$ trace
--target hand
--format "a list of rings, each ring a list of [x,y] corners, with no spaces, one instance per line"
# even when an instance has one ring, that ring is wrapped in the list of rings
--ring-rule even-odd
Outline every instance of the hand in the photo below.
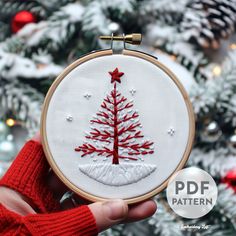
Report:
[[[96,221],[98,231],[100,232],[116,224],[122,223],[126,223],[141,220],[151,216],[156,210],[156,204],[153,200],[148,200],[141,203],[129,206],[126,203],[126,202],[120,199],[117,199],[104,202],[98,202],[90,204],[88,206],[92,213]],[[30,199],[13,190],[6,187],[0,187],[0,201],[6,208],[19,214],[25,216],[29,214],[37,214],[37,213]],[[48,183],[51,190],[54,194],[55,198],[59,200],[68,189],[57,177],[52,171],[48,177]],[[74,203],[68,199],[62,206],[63,209],[69,209],[75,207]],[[83,200],[81,200],[76,194],[74,198],[76,202],[89,203]],[[32,139],[40,143],[40,136],[38,135]]]

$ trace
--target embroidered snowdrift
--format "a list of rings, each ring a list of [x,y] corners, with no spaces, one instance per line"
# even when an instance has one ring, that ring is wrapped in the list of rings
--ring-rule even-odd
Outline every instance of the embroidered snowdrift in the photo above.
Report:
[[[79,165],[79,168],[81,172],[93,179],[106,185],[115,186],[119,186],[131,184],[137,182],[151,174],[156,169],[156,165],[151,164],[137,163],[120,163],[119,165],[107,164],[102,163],[100,164],[89,164]]]

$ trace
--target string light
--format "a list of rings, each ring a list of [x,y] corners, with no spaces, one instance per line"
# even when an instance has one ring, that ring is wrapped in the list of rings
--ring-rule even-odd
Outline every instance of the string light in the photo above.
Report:
[[[14,119],[10,118],[9,117],[6,121],[7,126],[11,127],[15,125],[15,123],[16,123]]]
[[[236,48],[236,43],[232,43],[230,46],[230,49],[235,50]]]
[[[176,61],[177,57],[174,55],[172,55],[170,56],[171,60]]]
[[[212,71],[214,75],[215,76],[217,76],[221,75],[222,70],[220,66],[218,65],[217,65],[213,67]]]

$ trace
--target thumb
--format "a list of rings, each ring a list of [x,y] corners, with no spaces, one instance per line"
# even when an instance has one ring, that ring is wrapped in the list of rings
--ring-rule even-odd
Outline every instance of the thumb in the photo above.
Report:
[[[111,200],[106,202],[99,202],[88,205],[95,218],[97,223],[98,231],[100,232],[116,224],[118,224],[127,217],[128,213],[128,205],[123,200],[119,199],[115,200]]]

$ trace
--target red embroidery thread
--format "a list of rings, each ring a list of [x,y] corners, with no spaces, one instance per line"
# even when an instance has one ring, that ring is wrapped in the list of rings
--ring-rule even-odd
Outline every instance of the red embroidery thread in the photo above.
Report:
[[[107,145],[98,148],[91,144],[85,143],[79,147],[75,148],[75,151],[82,152],[82,157],[96,153],[99,156],[104,156],[108,158],[113,156],[112,164],[119,164],[119,158],[133,160],[137,160],[138,158],[133,156],[135,156],[151,154],[155,153],[152,148],[153,142],[149,141],[144,141],[139,143],[136,141],[144,137],[141,132],[137,130],[141,125],[138,119],[139,113],[130,109],[134,106],[132,101],[127,101],[127,99],[118,92],[116,82],[121,83],[121,77],[125,74],[119,71],[117,67],[113,72],[108,72],[111,76],[111,83],[115,83],[113,89],[106,97],[101,105],[102,110],[96,113],[97,117],[89,121],[93,124],[97,124],[106,128],[102,128],[98,129],[94,127],[90,128],[93,130],[89,134],[84,137],[89,140],[103,142]],[[119,155],[119,148],[126,151],[127,155]],[[112,148],[106,147],[111,143]]]

